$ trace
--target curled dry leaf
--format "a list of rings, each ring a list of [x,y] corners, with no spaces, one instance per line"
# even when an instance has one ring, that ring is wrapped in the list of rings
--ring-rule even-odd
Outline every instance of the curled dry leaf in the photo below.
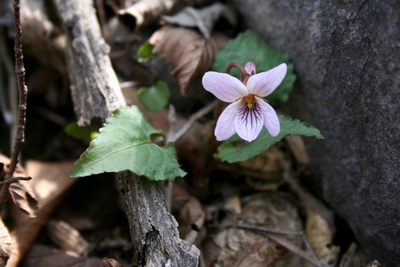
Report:
[[[189,197],[188,201],[184,204],[179,213],[177,217],[177,221],[179,222],[179,231],[180,235],[184,240],[189,241],[192,245],[197,241],[202,228],[204,227],[205,217],[205,213],[200,202],[194,197]]]
[[[239,168],[237,172],[246,175],[246,184],[258,191],[267,190],[276,191],[279,186],[283,183],[282,174],[282,168],[279,162],[285,157],[282,151],[276,146],[272,146],[266,151],[252,158],[242,162],[238,162],[237,164]]]
[[[32,188],[32,181],[16,181],[18,182],[11,183],[9,188],[9,192],[14,204],[18,207],[18,209],[26,214],[31,217],[34,217],[37,209],[37,203],[36,196]],[[14,173],[14,177],[26,177],[28,176],[23,168],[18,164],[16,169]],[[0,154],[0,162],[3,162],[5,167],[10,163],[10,159],[4,155]]]
[[[302,136],[291,136],[287,135],[289,136],[285,136],[285,140],[294,156],[297,162],[301,163],[302,164],[308,164],[311,162],[310,161],[307,150],[303,141]]]
[[[38,205],[39,207],[35,218],[27,218],[27,216],[21,216],[20,212],[18,213],[11,211],[14,221],[19,226],[11,232],[11,237],[16,241],[9,247],[10,253],[10,258],[7,264],[7,267],[17,267],[21,258],[22,259],[36,237],[47,221],[48,218],[58,203],[58,201],[63,194],[78,179],[71,179],[70,174],[75,160],[69,161],[54,163],[46,163],[35,161],[28,161],[26,165],[26,173],[35,178],[30,181],[32,184],[32,188],[38,200]],[[32,266],[51,266],[51,264],[38,264],[36,265],[29,265]],[[31,259],[34,261],[40,259]]]
[[[217,2],[211,5],[201,9],[196,9],[192,7],[187,7],[178,13],[172,16],[162,16],[162,22],[169,24],[173,24],[185,27],[197,27],[205,38],[209,38],[215,24],[220,17],[225,18],[232,26],[236,25],[236,15],[233,9],[223,4]]]
[[[112,258],[102,258],[102,265],[103,263],[102,267],[123,267],[123,265],[116,260]]]
[[[347,251],[342,257],[339,267],[365,267],[365,263],[366,261],[365,256],[357,246],[357,244],[353,242],[354,243],[351,243]]]
[[[181,95],[185,95],[188,89],[189,85],[191,79],[202,74],[210,68],[213,62],[215,54],[227,43],[228,39],[226,36],[220,33],[213,33],[209,39],[204,38],[201,34],[193,30],[170,26],[164,26],[153,34],[149,41],[154,46],[153,50],[166,60],[170,64],[175,67],[171,74],[178,80],[180,88]]]
[[[254,267],[275,266],[301,266],[302,259],[281,246],[276,242],[268,238],[267,234],[254,231],[241,229],[233,227],[221,231],[216,235],[215,240],[216,244],[221,247],[221,252],[219,255],[215,266],[250,266]],[[265,227],[278,230],[292,231],[296,232],[302,230],[302,224],[296,208],[292,203],[291,199],[287,195],[276,193],[264,193],[262,194],[255,194],[242,198],[242,213],[240,218],[247,218],[245,219],[240,219],[235,223],[242,224],[248,224],[253,223]],[[294,246],[301,247],[302,242],[300,236],[289,235],[284,237]],[[233,222],[228,219],[221,224]]]
[[[81,256],[86,254],[89,250],[90,245],[81,235],[77,230],[67,223],[63,221],[55,220],[50,220],[46,226],[46,230],[47,234],[54,243],[55,244],[64,251],[72,252],[76,255],[80,255]]]
[[[137,2],[125,9],[121,9],[118,13],[119,17],[119,20],[127,26],[132,30],[138,31],[141,27],[154,21],[158,19],[162,15],[169,13],[172,9],[178,5],[186,5],[188,1],[180,0],[143,0]]]
[[[308,239],[309,243],[315,254],[321,263],[323,267],[330,267],[337,266],[339,258],[340,247],[333,245],[332,242],[333,235],[331,231],[330,227],[328,223],[324,218],[314,211],[309,208],[305,207],[306,212],[307,216],[306,225],[306,235]],[[307,266],[313,266],[308,264]]]

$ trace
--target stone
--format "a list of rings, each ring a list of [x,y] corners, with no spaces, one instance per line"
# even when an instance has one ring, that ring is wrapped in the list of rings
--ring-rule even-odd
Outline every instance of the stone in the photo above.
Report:
[[[306,138],[306,144],[315,168],[321,177],[323,188],[323,196],[337,214],[346,220],[366,255],[367,261],[377,260],[384,266],[400,266],[400,77],[400,2],[395,0],[369,1],[328,1],[232,0],[250,28],[254,28],[272,46],[290,54],[298,77],[297,85],[289,101],[292,116],[308,122],[319,129],[326,139],[323,141]]]

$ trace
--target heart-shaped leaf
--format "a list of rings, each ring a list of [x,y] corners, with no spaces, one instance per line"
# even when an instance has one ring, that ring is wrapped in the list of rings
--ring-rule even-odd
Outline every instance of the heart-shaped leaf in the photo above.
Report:
[[[170,92],[166,83],[159,81],[156,85],[149,88],[140,88],[137,93],[139,100],[147,109],[155,111],[159,111],[163,109],[168,103],[169,98],[170,96]]]
[[[217,53],[212,69],[218,72],[225,72],[228,65],[232,62],[236,62],[243,66],[248,62],[251,61],[255,63],[257,73],[269,70],[277,66],[282,63],[287,63],[288,68],[287,73],[284,79],[277,89],[270,95],[267,98],[272,104],[278,101],[282,102],[286,101],[293,88],[294,81],[297,79],[293,71],[293,66],[290,62],[290,58],[288,54],[279,51],[267,45],[258,35],[254,30],[250,30],[238,35],[235,39],[230,41],[221,51]],[[234,67],[230,73],[230,74],[238,78],[240,77],[239,71]]]
[[[180,169],[177,159],[175,150],[172,143],[168,143],[165,147],[161,147],[151,141],[151,136],[162,136],[164,135],[150,126],[136,106],[125,109],[117,109],[114,113],[112,117],[108,118],[103,128],[100,129],[100,134],[96,136],[90,144],[89,148],[82,154],[80,159],[75,163],[70,177],[78,177],[107,172],[117,172],[125,170],[129,170],[140,176],[145,176],[152,180],[173,180],[177,177],[183,177],[186,173]]]
[[[320,139],[324,139],[319,130],[313,127],[309,124],[305,122],[301,122],[297,119],[293,120],[290,117],[279,115],[281,130],[278,136],[272,137],[264,127],[255,141],[249,142],[244,141],[236,134],[223,143],[218,148],[218,156],[221,160],[229,162],[229,163],[247,160],[265,151],[270,147],[282,139],[287,135],[293,135],[313,136]],[[240,141],[240,144],[236,146],[233,144]]]

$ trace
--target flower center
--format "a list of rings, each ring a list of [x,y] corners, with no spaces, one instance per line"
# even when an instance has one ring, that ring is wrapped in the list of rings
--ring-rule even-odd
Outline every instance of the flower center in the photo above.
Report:
[[[245,102],[246,100],[247,106],[248,108],[252,108],[254,104],[254,96],[255,95],[251,94],[245,97]]]

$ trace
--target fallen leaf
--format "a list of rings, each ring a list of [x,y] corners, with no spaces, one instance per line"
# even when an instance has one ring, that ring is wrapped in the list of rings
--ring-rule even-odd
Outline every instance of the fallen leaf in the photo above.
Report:
[[[162,15],[166,14],[172,10],[176,5],[180,4],[184,4],[188,1],[178,0],[142,0],[137,2],[125,9],[119,10],[118,15],[119,20],[132,30],[138,31],[141,27],[157,20]]]
[[[262,233],[260,232],[232,227],[218,232],[215,237],[216,244],[222,248],[216,263],[220,266],[249,266],[253,267],[276,266],[301,266],[302,259],[297,255],[290,253],[287,249],[267,237],[271,234]],[[242,221],[246,224],[252,224],[278,230],[292,231],[296,232],[302,230],[302,224],[296,208],[292,203],[289,195],[278,193],[269,192],[267,193],[249,195],[241,199],[242,213],[236,222],[229,217],[225,218],[221,224],[229,223],[234,225]],[[290,248],[301,247],[302,241],[300,236],[290,235],[283,237],[286,241],[285,245],[291,244]]]
[[[10,256],[8,252],[8,248],[13,242],[12,238],[11,238],[7,228],[4,225],[2,220],[0,220],[0,267],[6,266],[6,264]]]
[[[161,18],[163,23],[178,25],[184,27],[197,27],[205,38],[209,38],[211,35],[214,26],[218,19],[221,17],[225,18],[232,26],[236,26],[236,15],[233,9],[223,4],[217,2],[201,9],[196,9],[192,7],[187,7],[178,13],[172,16],[162,16]]]
[[[339,258],[340,247],[333,245],[332,242],[333,234],[327,221],[320,215],[308,207],[304,207],[307,215],[306,224],[305,230],[308,241],[316,256],[324,267],[337,266]],[[312,265],[307,263],[303,266],[311,267]]]
[[[29,249],[31,245],[53,211],[62,195],[71,185],[77,181],[76,179],[72,179],[69,177],[74,161],[69,161],[54,163],[45,163],[37,161],[27,161],[26,166],[26,173],[32,177],[35,177],[31,180],[33,193],[37,196],[39,207],[35,218],[30,218],[19,212],[11,212],[13,218],[17,226],[18,227],[11,232],[11,237],[16,241],[9,247],[10,257],[6,267],[16,267]],[[51,266],[53,265],[41,264],[31,266]]]
[[[342,257],[339,267],[365,267],[365,263],[366,261],[365,256],[357,246],[357,244],[353,242],[354,243],[351,243],[347,251]]]
[[[102,265],[103,263],[102,267],[123,267],[123,265],[116,260],[112,258],[103,258],[102,261]]]
[[[34,217],[37,210],[37,202],[35,194],[32,188],[32,180],[28,181],[18,181],[10,184],[9,191],[11,197],[13,202],[19,210],[31,217]],[[14,173],[14,177],[28,177],[24,168],[18,164],[16,168]],[[10,162],[9,158],[1,154],[0,155],[0,162],[3,162],[7,172],[7,166]]]
[[[214,238],[209,236],[203,241],[202,248],[202,255],[205,266],[208,267],[210,266],[216,261],[221,250],[221,248],[215,243]]]
[[[68,254],[64,252],[57,251],[48,247],[41,245],[34,245],[29,251],[20,265],[26,267],[49,266],[57,266],[80,267],[88,267],[86,266],[95,267],[103,267],[101,259],[97,258],[79,257],[75,257]]]
[[[376,260],[375,260],[371,262],[366,266],[369,267],[379,267],[382,265]]]
[[[302,164],[309,164],[310,162],[309,156],[303,140],[301,136],[285,136],[285,138],[284,138],[290,149],[297,162],[298,162]]]
[[[178,81],[180,88],[181,95],[186,95],[189,85],[191,79],[202,74],[210,68],[214,60],[215,54],[227,43],[228,39],[226,36],[220,33],[213,33],[209,39],[207,39],[194,30],[170,26],[164,26],[153,34],[149,41],[154,47],[154,51],[162,57],[175,68],[171,73]]]
[[[194,197],[189,197],[188,201],[185,204],[181,209],[179,213],[176,218],[179,223],[179,232],[181,237],[185,240],[193,244],[197,241],[202,228],[204,227],[205,217],[205,213],[200,202]]]
[[[33,194],[32,190],[30,190],[30,186],[26,185],[30,182],[28,181],[17,181],[17,182],[10,184],[9,191],[11,195],[14,204],[22,211],[31,217],[34,217],[38,207],[37,206],[37,202]]]
[[[67,223],[63,221],[55,220],[50,220],[46,225],[46,232],[49,237],[58,247],[64,251],[72,252],[80,256],[85,255],[89,250],[90,245],[81,235],[77,230]]]

